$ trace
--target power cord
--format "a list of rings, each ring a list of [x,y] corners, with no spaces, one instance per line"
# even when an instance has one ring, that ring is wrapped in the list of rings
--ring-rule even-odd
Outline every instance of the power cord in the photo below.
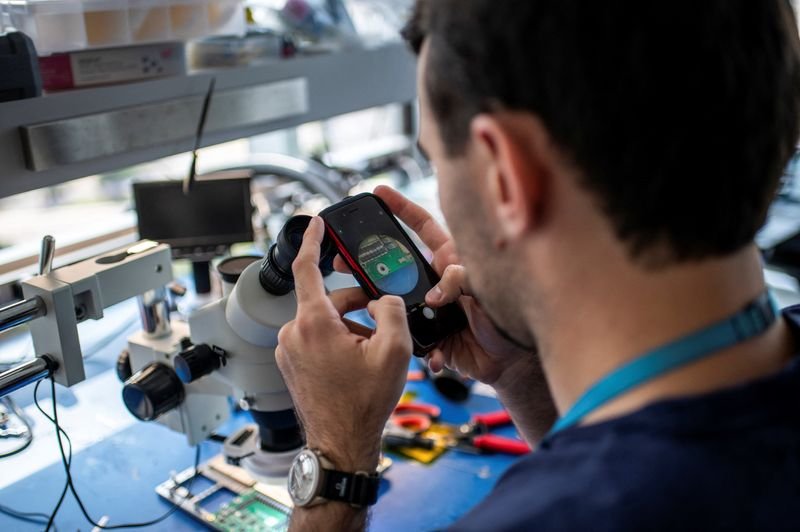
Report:
[[[57,434],[63,434],[69,445],[69,450],[67,464],[67,468],[71,467],[72,457],[72,445],[71,440],[65,431],[57,424],[56,420],[47,413],[40,405],[38,399],[38,393],[39,387],[42,381],[40,380],[35,385],[33,397],[36,408],[40,411],[42,415],[55,425],[57,430]],[[69,487],[69,483],[67,480],[57,502],[46,523],[46,532],[50,529],[51,526],[57,529],[55,526],[55,518],[62,505]],[[55,413],[55,405],[54,407],[54,415]]]
[[[49,523],[49,517],[47,514],[35,512],[22,512],[0,504],[0,513],[4,514],[12,518],[22,521],[29,522],[34,524],[45,525]],[[57,526],[53,528],[58,532]]]
[[[176,501],[170,509],[158,518],[146,522],[123,524],[110,526],[97,523],[89,514],[75,487],[71,473],[71,443],[67,434],[60,426],[58,420],[55,380],[51,377],[51,389],[53,414],[52,418],[40,408],[37,400],[38,384],[34,390],[34,399],[37,407],[54,425],[56,429],[56,435],[60,453],[66,476],[66,482],[64,491],[53,513],[46,529],[48,531],[60,507],[67,489],[71,492],[87,522],[97,528],[107,530],[147,527],[160,523],[173,514],[180,506],[180,502]],[[196,445],[194,473],[186,489],[190,493],[197,474],[200,460],[200,445]],[[65,452],[61,435],[63,434],[70,444],[69,460]]]

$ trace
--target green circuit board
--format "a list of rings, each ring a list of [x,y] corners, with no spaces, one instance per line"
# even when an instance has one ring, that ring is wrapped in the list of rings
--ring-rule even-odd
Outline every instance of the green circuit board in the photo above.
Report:
[[[258,531],[281,532],[288,530],[290,510],[277,502],[267,498],[253,490],[249,490],[236,497],[231,501],[223,506],[215,513],[213,523],[215,528],[229,532],[254,532]]]

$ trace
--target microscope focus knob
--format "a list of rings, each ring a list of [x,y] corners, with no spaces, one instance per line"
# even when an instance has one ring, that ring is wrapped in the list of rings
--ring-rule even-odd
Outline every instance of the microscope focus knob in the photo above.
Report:
[[[130,413],[142,421],[150,421],[154,420],[164,413],[180,405],[186,396],[182,383],[170,366],[155,362],[148,365],[128,379],[123,388],[123,401]]]
[[[225,352],[221,348],[204,344],[198,344],[190,347],[183,351],[173,359],[174,368],[177,375],[183,383],[191,383],[209,374],[225,365]]]
[[[130,354],[127,349],[122,351],[117,360],[116,369],[116,373],[120,381],[124,383],[132,376],[132,370],[130,360]]]

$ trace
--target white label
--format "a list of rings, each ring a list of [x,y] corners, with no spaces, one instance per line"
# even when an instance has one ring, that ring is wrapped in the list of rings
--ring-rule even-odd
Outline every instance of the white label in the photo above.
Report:
[[[147,79],[180,74],[184,73],[185,69],[182,50],[180,46],[170,45],[155,45],[124,48],[109,50],[80,52],[72,53],[70,57],[75,87],[81,86],[123,82],[140,79]]]

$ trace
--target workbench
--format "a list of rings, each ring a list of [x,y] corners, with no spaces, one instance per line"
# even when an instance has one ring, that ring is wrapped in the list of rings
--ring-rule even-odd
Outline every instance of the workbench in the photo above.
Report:
[[[121,400],[121,386],[114,369],[118,354],[126,347],[126,338],[139,327],[135,302],[127,301],[107,310],[107,317],[101,321],[82,324],[80,333],[84,350],[92,355],[86,362],[88,379],[71,389],[57,388],[60,422],[75,444],[72,473],[78,491],[95,521],[108,515],[109,525],[154,519],[168,511],[172,505],[156,495],[154,488],[175,473],[193,465],[195,452],[187,444],[184,436],[155,423],[138,422],[128,413]],[[447,526],[483,498],[516,458],[502,455],[474,455],[449,451],[431,465],[423,465],[390,453],[394,465],[384,474],[380,497],[371,514],[370,531],[431,530]],[[18,511],[50,514],[64,485],[65,478],[52,425],[34,408],[31,386],[12,395],[35,422],[33,445],[20,454],[0,461],[0,504]],[[497,410],[499,405],[495,397],[473,393],[467,401],[459,404],[448,401],[436,392],[429,381],[408,383],[407,389],[417,395],[416,400],[441,405],[443,422],[464,423],[474,413]],[[92,530],[69,494],[56,520],[59,531]],[[202,524],[179,510],[151,529],[175,531],[205,530]],[[24,522],[0,514],[0,531],[42,530],[43,526]],[[247,413],[237,411],[217,433],[228,434],[249,420]],[[221,452],[221,444],[209,441],[201,445],[201,461],[206,461]],[[50,411],[50,384],[43,381],[39,391],[40,404]],[[24,349],[24,336],[0,345],[0,349]],[[515,429],[509,427],[495,431],[499,434],[513,435]]]

